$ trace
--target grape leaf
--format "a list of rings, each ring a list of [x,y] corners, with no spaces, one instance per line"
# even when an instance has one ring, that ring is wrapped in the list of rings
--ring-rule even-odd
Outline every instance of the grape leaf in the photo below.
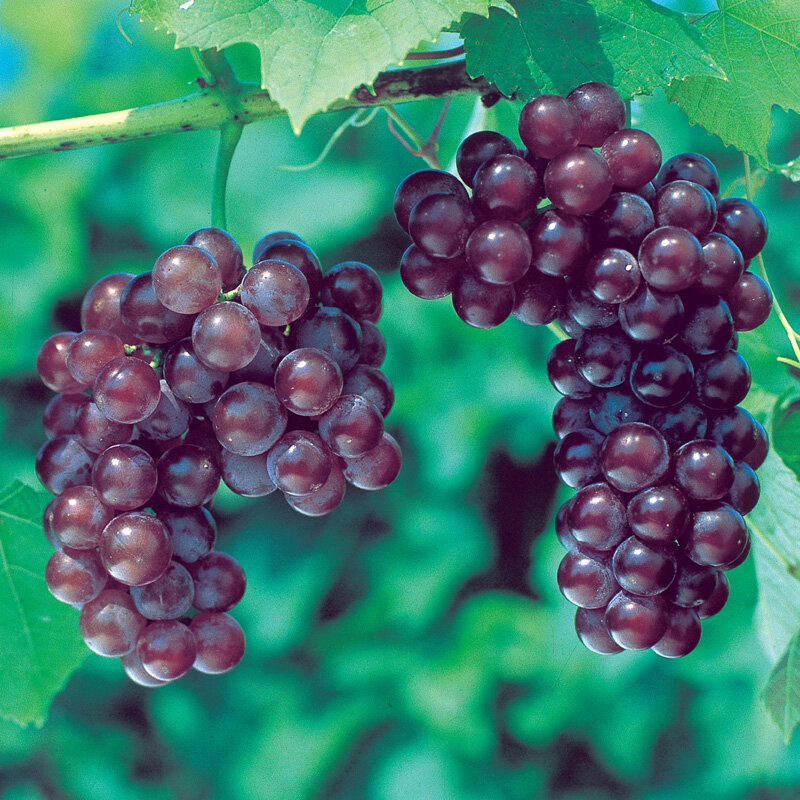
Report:
[[[512,0],[517,13],[516,18],[499,9],[491,9],[488,19],[470,15],[462,28],[469,74],[473,77],[484,76],[508,96],[517,91],[527,97],[550,92],[564,94],[580,83],[593,80],[611,83],[626,97],[651,92],[675,79],[691,75],[725,77],[705,50],[700,36],[681,15],[647,0]]]
[[[0,650],[0,672],[3,676],[3,690],[0,694],[0,715],[21,725],[32,723],[40,727],[44,722],[50,702],[82,660],[86,652],[77,629],[77,615],[74,609],[59,602],[49,593],[44,580],[45,565],[52,550],[42,530],[41,516],[49,497],[19,482],[14,482],[0,492],[0,636],[4,644]]]
[[[702,17],[695,26],[703,35],[710,53],[726,73],[727,81],[693,75],[670,87],[668,97],[678,103],[691,120],[720,137],[723,142],[755,157],[762,166],[768,167],[767,145],[771,124],[771,108],[776,104],[787,110],[800,111],[800,17],[796,0],[775,0],[766,4],[760,0],[719,0],[719,10]]]
[[[762,699],[771,717],[781,730],[786,744],[788,745],[793,732],[800,721],[800,630],[791,640],[786,650],[775,665],[762,694]]]
[[[444,28],[459,20],[463,13],[486,14],[493,0],[232,0],[220,4],[215,0],[132,0],[131,11],[176,35],[176,47],[192,46],[202,49],[222,48],[236,43],[249,42],[257,46],[261,54],[262,86],[288,113],[296,133],[309,117],[361,84],[370,83],[383,68],[403,60],[407,53],[421,42],[435,40]]]

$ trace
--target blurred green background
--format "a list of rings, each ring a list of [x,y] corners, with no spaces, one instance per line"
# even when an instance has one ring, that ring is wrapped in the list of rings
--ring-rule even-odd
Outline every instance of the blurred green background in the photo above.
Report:
[[[600,657],[580,646],[573,631],[572,610],[554,585],[561,552],[552,529],[553,508],[567,496],[552,477],[550,412],[557,397],[545,379],[544,363],[553,335],[510,320],[498,329],[477,332],[458,321],[448,301],[422,302],[403,289],[395,267],[408,242],[390,215],[394,188],[407,173],[425,166],[394,141],[380,112],[367,128],[346,130],[322,165],[304,173],[280,169],[313,161],[347,114],[319,116],[295,139],[285,118],[247,126],[233,163],[228,196],[229,227],[247,253],[261,234],[278,228],[296,231],[314,247],[326,268],[348,257],[363,260],[380,270],[386,290],[381,328],[390,346],[385,367],[398,396],[387,425],[402,443],[405,460],[400,479],[379,494],[350,490],[343,506],[328,519],[310,520],[291,512],[278,496],[248,501],[221,491],[216,506],[221,548],[243,562],[249,590],[235,614],[247,632],[248,653],[238,669],[220,678],[193,674],[155,692],[130,684],[117,661],[89,656],[55,701],[44,728],[23,730],[0,720],[0,797],[6,799],[262,798],[272,800],[500,800],[623,798],[795,798],[800,796],[800,745],[785,747],[757,697],[769,670],[751,621],[757,591],[751,562],[731,574],[732,598],[723,612],[705,624],[701,645],[687,658],[672,662],[647,653]],[[216,133],[196,132],[100,148],[7,161],[0,166],[0,423],[3,433],[0,485],[16,477],[37,486],[32,460],[43,439],[40,416],[49,397],[33,372],[40,342],[55,330],[76,328],[80,296],[100,275],[149,269],[158,254],[208,223]],[[132,46],[116,30],[120,3],[52,0],[0,0],[0,126],[134,107],[187,94],[197,73],[186,50],[174,50],[171,38],[122,15]],[[791,316],[800,298],[800,262],[796,240],[799,187],[769,176],[756,197],[771,222],[766,257],[775,289]],[[709,154],[736,195],[742,157],[709,138],[659,95],[633,103],[633,123],[657,136],[666,157],[687,149]],[[443,163],[451,159],[474,114],[473,100],[453,103],[439,145]],[[800,152],[797,118],[776,111],[773,157],[784,162]],[[516,108],[503,103],[488,111],[483,124],[513,134]],[[257,51],[245,47],[229,51],[240,77],[256,79]],[[431,129],[440,103],[400,109],[421,132]],[[786,344],[774,323],[767,335],[778,353]],[[754,379],[781,382],[781,370]]]

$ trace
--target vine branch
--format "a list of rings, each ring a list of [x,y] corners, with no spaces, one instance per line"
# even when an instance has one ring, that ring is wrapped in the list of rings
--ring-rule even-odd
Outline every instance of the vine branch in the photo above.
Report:
[[[214,85],[209,87],[203,79],[200,91],[169,101],[136,108],[48,122],[0,128],[0,160],[10,158],[65,151],[185,131],[220,128],[231,120],[230,104],[239,109],[232,120],[243,125],[263,119],[286,116],[286,112],[258,84],[234,82],[225,93],[225,103]],[[326,110],[331,111],[389,106],[404,102],[466,95],[497,96],[496,88],[483,79],[473,79],[468,76],[463,61],[398,70],[381,73],[371,87],[360,86],[348,97],[333,102]]]

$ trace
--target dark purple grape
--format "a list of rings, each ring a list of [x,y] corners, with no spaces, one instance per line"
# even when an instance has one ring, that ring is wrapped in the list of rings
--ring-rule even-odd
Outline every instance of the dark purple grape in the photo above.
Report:
[[[757,440],[757,423],[753,416],[745,409],[737,406],[731,409],[710,414],[707,434],[707,438],[716,442],[726,450],[734,461],[739,461],[746,457],[756,444]]]
[[[123,342],[117,335],[101,330],[85,330],[74,337],[67,348],[65,359],[66,366],[76,383],[84,385],[92,385],[100,371],[108,362],[126,355]]]
[[[468,272],[463,272],[458,277],[452,293],[452,303],[457,315],[470,326],[481,329],[489,329],[497,326],[507,319],[513,310],[515,299],[513,286],[488,283]]]
[[[518,222],[533,214],[542,195],[542,182],[538,172],[524,159],[517,155],[498,155],[485,162],[474,174],[473,203],[476,214],[481,217],[490,217],[494,219],[505,219]]]
[[[468,194],[463,184],[451,174],[440,170],[427,169],[415,172],[404,179],[398,186],[394,196],[394,211],[398,222],[405,232],[409,232],[409,218],[412,210],[420,200],[433,194],[453,194],[468,202]]]
[[[109,575],[121,583],[131,586],[142,585],[154,581],[166,571],[172,555],[172,544],[168,530],[164,524],[154,516],[140,511],[123,513],[115,518],[103,529],[100,545],[100,556]]]
[[[196,643],[193,634],[187,625],[175,619],[149,622],[137,639],[136,652],[146,672],[157,679],[169,681],[180,677],[190,670],[196,657]]]
[[[311,309],[292,326],[294,348],[315,348],[329,354],[338,364],[345,375],[357,364],[361,350],[362,338],[360,324],[341,309],[325,306],[319,306]]]
[[[319,435],[333,453],[343,457],[350,458],[362,455],[377,445],[381,439],[384,428],[383,418],[376,406],[360,395],[347,394],[340,397],[318,420]]]
[[[244,570],[236,559],[225,553],[213,551],[187,566],[195,585],[193,606],[200,611],[210,611],[223,612],[229,610],[239,603],[246,589],[246,578]]]
[[[192,414],[190,407],[187,403],[175,396],[170,386],[162,379],[160,383],[161,392],[159,398],[158,405],[151,415],[137,423],[137,431],[152,440],[165,442],[180,436],[187,431]]]
[[[304,239],[297,234],[289,231],[278,230],[266,234],[261,237],[254,246],[252,254],[252,263],[255,264],[262,260],[264,252],[271,246],[279,242],[283,243],[289,241],[293,241],[308,246]]]
[[[288,414],[271,386],[252,382],[241,382],[230,387],[219,397],[214,406],[212,419],[215,435],[224,448],[233,453],[245,456],[254,456],[266,452],[280,437],[286,429]]]
[[[158,481],[157,491],[159,495],[170,504],[185,507],[200,506],[210,501],[217,489],[220,478],[218,469],[212,456],[205,448],[192,444],[181,443],[166,451],[157,461]]]
[[[230,291],[240,284],[244,271],[242,250],[233,237],[224,230],[217,228],[202,228],[193,232],[186,237],[183,244],[201,248],[211,255],[218,265],[222,281],[222,291]]]
[[[95,549],[79,550],[67,547],[55,551],[48,560],[44,575],[47,588],[54,597],[60,601],[75,606],[81,606],[95,598],[105,586],[108,576]]]
[[[699,619],[706,619],[715,615],[720,612],[727,602],[729,595],[729,582],[727,576],[723,573],[718,573],[718,578],[716,587],[712,595],[695,609]]]
[[[268,452],[267,465],[269,476],[279,489],[288,494],[301,495],[309,494],[323,485],[327,479],[331,470],[332,456],[327,447],[316,433],[300,430],[292,430],[286,432]]]
[[[333,459],[330,474],[323,485],[309,494],[301,496],[285,494],[284,496],[287,502],[293,509],[306,516],[317,517],[326,515],[339,506],[345,494],[347,482],[340,463],[337,459]]]
[[[593,554],[576,547],[565,554],[558,567],[557,582],[560,590],[566,599],[575,605],[585,608],[605,608],[608,602],[620,589],[616,581],[608,559],[598,554]]]
[[[638,194],[627,192],[613,192],[602,206],[591,215],[592,236],[595,249],[618,248],[636,253],[643,240],[655,227],[653,212],[648,202]]]
[[[114,518],[114,511],[90,485],[78,485],[66,489],[56,499],[51,508],[50,526],[53,534],[60,544],[78,550],[88,550],[98,546],[104,527]]]
[[[155,462],[151,456],[141,448],[131,444],[119,444],[104,450],[97,458],[92,469],[92,484],[103,502],[119,510],[132,510],[146,504],[155,490],[157,482],[157,472]]]
[[[694,511],[683,547],[685,553],[694,562],[701,565],[718,567],[734,561],[742,552],[748,544],[749,537],[745,523],[740,513],[725,502],[708,503],[701,508]]]
[[[668,658],[676,658],[688,655],[698,645],[701,635],[701,624],[696,612],[690,609],[672,608],[669,613],[666,631],[658,642],[650,647],[656,654]]]
[[[360,395],[374,404],[385,419],[391,409],[394,402],[394,392],[392,384],[383,372],[377,368],[361,364],[357,364],[347,375],[344,382],[342,394],[351,394]]]
[[[578,608],[575,617],[575,628],[580,641],[590,650],[599,654],[615,654],[624,650],[611,638],[605,620],[605,609],[590,609]]]
[[[633,362],[630,371],[630,386],[635,395],[641,400],[651,406],[662,408],[674,406],[682,402],[689,394],[693,387],[694,371],[690,358],[669,345],[650,345],[643,348]]]
[[[234,618],[223,612],[204,611],[194,616],[189,624],[196,643],[196,655],[193,666],[197,671],[208,674],[219,674],[227,672],[237,665],[243,657],[245,648],[245,638],[241,627]]]
[[[268,260],[278,260],[290,263],[301,271],[305,277],[308,284],[310,296],[310,304],[315,302],[322,283],[322,269],[318,258],[312,249],[302,241],[285,239],[272,241],[257,252],[259,248],[254,249],[254,264]]]
[[[653,288],[666,292],[678,292],[688,288],[698,279],[703,267],[703,251],[697,238],[684,228],[673,226],[664,226],[657,228],[645,237],[638,251],[638,263],[642,276]]]
[[[216,525],[212,516],[206,508],[200,507],[194,507],[184,508],[176,506],[158,507],[157,517],[168,529],[173,546],[173,558],[177,559],[186,564],[192,563],[205,556],[213,549],[217,533]]]
[[[732,408],[740,403],[747,395],[751,382],[750,370],[743,356],[733,349],[728,349],[699,360],[695,366],[697,397],[702,404],[711,410],[723,410]]]
[[[383,363],[385,359],[387,350],[386,345],[386,341],[378,326],[367,320],[361,320],[360,324],[362,336],[362,343],[358,363],[364,364],[375,367],[380,367]]]
[[[88,485],[91,481],[91,471],[95,456],[85,449],[76,436],[62,435],[47,441],[38,451],[35,462],[35,470],[37,476],[45,488],[53,494],[59,495],[71,486]]]
[[[641,596],[651,596],[662,593],[672,582],[676,573],[676,562],[674,549],[667,546],[661,546],[639,540],[636,536],[630,536],[618,545],[614,552],[612,563],[614,576],[622,589],[632,595]]]
[[[230,379],[230,373],[206,366],[197,356],[191,338],[185,338],[172,345],[164,356],[163,367],[164,379],[176,397],[186,402],[197,404],[208,402],[221,394]]]
[[[146,620],[136,609],[132,599],[125,589],[109,588],[101,591],[97,596],[82,607],[79,619],[79,627],[82,638],[91,651],[99,655],[107,657],[122,656],[134,649],[138,637],[146,624]]]
[[[448,194],[433,194],[425,197],[414,206],[409,217],[409,232],[415,244],[430,256],[438,258],[453,258],[463,253],[469,235],[475,224],[475,218],[469,201],[458,195]]]
[[[755,329],[765,322],[771,311],[773,300],[773,295],[768,283],[759,276],[753,273],[745,271],[737,281],[725,294],[725,298],[732,314],[733,324],[737,331],[746,331]]]
[[[572,488],[579,488],[598,481],[602,479],[599,458],[600,450],[604,439],[603,435],[594,430],[586,429],[580,429],[567,433],[558,443],[554,452],[554,467],[561,480],[568,486]]]
[[[620,426],[606,436],[600,453],[601,467],[603,473],[610,484],[620,491],[628,493],[634,493],[651,486],[659,484],[669,471],[670,464],[669,449],[665,439],[656,429],[647,424],[634,422]]]
[[[637,342],[654,344],[667,342],[674,338],[681,330],[685,312],[683,304],[679,295],[661,291],[643,283],[632,297],[619,305],[619,321],[626,334]]]
[[[54,334],[46,339],[39,349],[36,359],[36,370],[43,383],[52,391],[63,394],[80,393],[90,385],[88,382],[81,382],[75,379],[67,367],[66,360],[68,349],[71,344],[79,334],[69,331]]]
[[[696,153],[686,152],[672,157],[665,162],[654,181],[657,190],[668,183],[678,180],[691,181],[704,187],[715,197],[719,196],[720,185],[718,173],[712,162],[705,156]]]
[[[584,268],[590,253],[590,240],[589,229],[584,219],[563,213],[553,207],[545,210],[532,221],[529,232],[532,248],[532,267],[545,274],[560,277],[577,274]]]
[[[343,381],[342,372],[338,364],[327,352],[311,347],[303,347],[292,351],[281,361],[276,370],[274,381],[276,397],[289,411],[302,416],[316,416],[324,413],[332,407],[342,392]],[[255,455],[255,452],[242,452],[243,455]]]
[[[562,153],[551,160],[548,164],[544,174],[544,185],[546,194],[556,208],[567,213],[577,215],[590,213],[600,208],[607,200],[613,187],[611,176],[606,163],[603,157],[589,147],[576,147]]]
[[[629,339],[620,332],[596,331],[589,330],[575,343],[574,360],[578,372],[595,387],[609,388],[620,385],[626,381],[634,359],[633,347]]]
[[[719,500],[727,494],[733,481],[733,461],[725,449],[711,439],[701,439],[688,442],[677,449],[673,455],[673,467],[675,480],[686,496],[696,500]]]
[[[752,202],[743,198],[727,198],[719,202],[715,231],[728,237],[736,244],[745,260],[751,259],[761,251],[766,243],[768,231],[766,219],[760,209]]]
[[[628,501],[627,510],[627,520],[630,527],[639,539],[659,545],[666,545],[681,539],[686,531],[690,517],[690,505],[685,495],[675,485],[667,484],[651,487],[639,492]]]
[[[157,258],[152,271],[152,282],[155,295],[159,302],[167,308],[181,314],[196,314],[214,303],[222,289],[222,277],[220,269],[216,261],[210,253],[196,246],[183,244],[167,250]]]
[[[567,100],[576,110],[581,121],[580,144],[597,147],[601,146],[607,137],[624,126],[626,115],[625,105],[618,92],[607,84],[599,82],[586,82],[572,89],[567,96]]]
[[[719,569],[722,571],[729,571],[739,566],[745,562],[751,551],[752,543],[748,531],[744,545],[736,556],[723,564],[719,565]]]
[[[229,374],[231,383],[246,381],[251,381],[259,383],[272,384],[276,367],[281,360],[290,350],[289,339],[281,331],[263,326],[262,331],[262,340],[255,358],[244,367]]]
[[[667,605],[660,596],[648,597],[633,596],[621,590],[608,604],[605,614],[605,620],[612,639],[623,648],[629,650],[643,650],[652,647],[665,633],[668,623]]]
[[[641,281],[641,275],[636,258],[630,252],[617,248],[608,248],[595,253],[588,262],[583,274],[583,280],[587,288],[597,300],[604,303],[615,304],[628,300],[636,293]]]
[[[106,417],[115,422],[130,424],[142,421],[155,411],[160,397],[160,380],[158,375],[150,365],[134,357],[125,356],[111,361],[100,371],[94,383],[93,400],[97,407]]]
[[[568,524],[567,519],[571,498],[561,505],[558,509],[555,516],[554,525],[556,535],[561,545],[568,551],[578,546],[578,543],[572,534]]]
[[[746,462],[739,462],[734,465],[734,478],[727,496],[723,500],[737,510],[740,514],[745,515],[749,513],[755,508],[760,496],[760,483],[754,470]]]
[[[402,454],[398,443],[388,432],[384,431],[379,442],[376,446],[359,456],[345,458],[344,475],[348,483],[365,490],[376,490],[384,488],[390,484],[398,475],[402,465]]]
[[[120,337],[124,343],[134,344],[140,341],[126,325],[122,322],[120,314],[120,300],[123,290],[134,276],[132,273],[114,273],[98,280],[86,293],[82,301],[80,314],[82,330],[89,330],[98,329],[110,332]]]
[[[431,257],[413,243],[405,251],[400,262],[400,276],[403,283],[412,294],[423,299],[436,299],[447,296],[453,291],[458,275],[467,267],[463,255],[451,259],[440,259]]]
[[[564,281],[555,277],[543,274],[537,270],[529,269],[525,275],[514,283],[514,305],[510,314],[526,325],[546,325],[556,320],[560,307],[563,302],[566,288]]]
[[[116,422],[111,420],[99,410],[96,404],[90,401],[81,408],[76,419],[75,432],[83,446],[92,453],[99,453],[111,446],[128,442],[132,439],[134,431],[134,424]]]
[[[553,347],[548,355],[546,367],[548,378],[555,389],[562,395],[576,399],[587,399],[593,395],[594,388],[590,382],[579,372],[575,357],[577,342],[573,339],[568,339],[560,342]]]
[[[641,197],[650,206],[655,199],[656,191],[653,181],[651,181],[633,190],[633,193]]]
[[[694,439],[700,439],[706,436],[708,420],[706,413],[703,408],[692,402],[686,401],[675,407],[655,410],[651,416],[649,422],[662,433],[671,448],[675,449],[687,441]]]
[[[224,372],[231,372],[242,368],[255,358],[261,343],[261,330],[255,316],[242,304],[231,301],[217,303],[201,312],[196,318],[192,328],[191,338],[195,356],[209,368]]]
[[[589,429],[593,428],[590,416],[590,409],[592,405],[592,401],[588,399],[583,400],[566,397],[562,397],[555,406],[552,417],[553,430],[559,440],[572,431],[583,429]]]
[[[269,495],[277,489],[268,472],[266,453],[253,456],[247,456],[237,455],[223,448],[220,459],[220,469],[222,480],[234,493],[247,497],[259,497]]]
[[[581,544],[594,550],[605,551],[613,550],[620,542],[630,535],[627,525],[625,504],[616,491],[607,483],[600,481],[580,488],[570,503],[567,513],[567,523],[574,538]]]
[[[704,187],[694,182],[683,180],[677,180],[661,186],[656,195],[653,205],[656,226],[673,226],[682,228],[699,238],[710,234],[716,222],[717,208],[714,196]]]
[[[599,302],[583,282],[576,278],[567,279],[567,289],[564,304],[567,315],[579,324],[584,330],[608,328],[616,324],[618,320],[618,305]]]
[[[763,463],[767,456],[769,449],[769,437],[764,427],[758,420],[754,420],[756,429],[756,443],[751,451],[745,456],[741,460],[748,464],[752,469],[757,470]]]
[[[679,337],[682,344],[694,353],[700,355],[708,355],[728,348],[734,333],[734,323],[728,304],[717,296],[701,295],[688,291],[683,299],[685,311],[685,322]]]
[[[664,597],[672,603],[680,607],[691,608],[699,606],[712,596],[717,586],[718,580],[721,573],[716,569],[696,564],[688,558],[681,556],[678,561],[678,567],[675,579],[666,591]]]
[[[375,270],[365,264],[355,261],[344,261],[332,267],[324,277],[319,301],[324,305],[338,307],[357,320],[369,318],[380,309],[382,297],[382,286],[378,275]]]
[[[481,280],[494,284],[506,285],[514,283],[524,276],[531,264],[532,250],[530,241],[524,229],[510,220],[492,219],[479,225],[471,233],[465,248],[465,258],[467,263]]]
[[[466,137],[459,146],[456,153],[456,168],[462,180],[468,187],[472,188],[476,171],[485,162],[498,155],[506,154],[517,155],[517,146],[505,136],[495,131],[478,131]]]
[[[744,269],[744,260],[740,250],[728,237],[716,232],[712,233],[700,240],[703,252],[703,264],[694,288],[699,291],[717,295],[724,294],[735,286]]]
[[[84,394],[58,394],[50,400],[45,409],[42,420],[44,432],[48,439],[52,439],[58,436],[75,434],[77,415],[81,408],[91,400]]]
[[[171,561],[163,574],[153,582],[142,586],[131,586],[130,593],[138,611],[148,620],[158,620],[177,619],[183,616],[190,610],[194,596],[194,582],[186,567],[175,561]]]
[[[619,188],[632,190],[649,182],[655,177],[661,166],[662,154],[659,145],[651,135],[641,130],[627,128],[614,131],[602,142],[601,152],[608,165],[614,184]]]
[[[297,319],[304,313],[309,303],[310,291],[306,276],[295,266],[285,261],[270,259],[255,264],[245,274],[241,284],[241,304],[250,311],[260,325],[283,327]]]
[[[551,159],[563,152],[577,146],[581,136],[581,119],[576,108],[564,98],[553,94],[543,94],[532,99],[525,105],[520,113],[518,127],[520,137],[527,148],[539,158]]]
[[[632,392],[628,386],[622,386],[596,393],[591,402],[589,413],[592,426],[602,434],[609,434],[620,425],[630,422],[649,422],[652,409],[641,402]]]
[[[180,314],[165,307],[156,296],[152,279],[153,272],[146,272],[132,278],[123,290],[119,300],[120,317],[122,324],[141,340],[155,344],[162,344],[174,341],[188,335],[194,318],[189,314]]]

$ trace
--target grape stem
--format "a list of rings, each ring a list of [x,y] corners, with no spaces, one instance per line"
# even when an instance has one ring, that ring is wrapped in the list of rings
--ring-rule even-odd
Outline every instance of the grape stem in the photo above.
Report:
[[[397,111],[393,106],[387,106],[385,110],[388,118],[387,122],[389,129],[392,134],[408,152],[423,159],[431,168],[441,170],[442,166],[436,152],[438,148],[438,138],[445,118],[450,106],[451,99],[447,97],[435,124],[429,136],[424,140],[415,130]],[[400,135],[394,126],[395,123],[400,127],[403,133],[413,143],[413,147]]]
[[[762,277],[769,287],[773,295],[773,308],[786,333],[795,356],[795,362],[778,356],[778,361],[800,367],[800,335],[795,331],[785,315],[774,291],[771,287],[764,260],[763,255],[760,251],[755,257]],[[743,153],[745,191],[747,200],[752,202],[753,191],[749,156]]]

